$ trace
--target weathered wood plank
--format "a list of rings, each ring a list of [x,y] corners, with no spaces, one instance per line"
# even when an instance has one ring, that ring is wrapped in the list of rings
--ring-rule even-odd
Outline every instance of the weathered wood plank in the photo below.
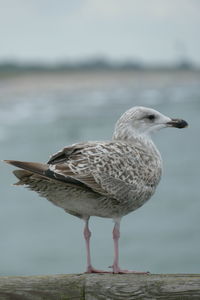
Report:
[[[85,295],[87,295],[87,300],[95,300],[114,299],[118,300],[125,299],[129,300],[146,299],[164,299],[169,300],[174,299],[185,300],[196,299],[200,300],[200,275],[145,275],[128,274],[124,275],[103,275],[103,277],[100,275],[91,275],[86,278],[85,289]]]
[[[74,275],[51,275],[49,276],[18,276],[4,277],[0,277],[0,300],[62,300],[84,300],[84,276]]]
[[[126,299],[130,300],[145,299],[187,300],[194,299],[200,299],[200,274],[186,274],[146,275],[128,274],[124,275],[104,274],[76,274],[72,275],[60,275],[38,276],[22,276],[0,277],[0,300],[70,300],[68,299],[77,300],[117,300]]]

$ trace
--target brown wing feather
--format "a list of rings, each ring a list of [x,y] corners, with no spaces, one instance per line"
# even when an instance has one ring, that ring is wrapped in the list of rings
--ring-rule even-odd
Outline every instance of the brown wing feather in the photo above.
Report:
[[[51,165],[65,162],[69,160],[71,155],[74,153],[76,153],[83,148],[84,144],[85,143],[80,143],[78,144],[74,144],[70,146],[68,146],[64,148],[56,153],[52,155],[47,163],[47,164],[51,164]]]
[[[81,143],[70,146],[64,148],[60,151],[51,156],[48,162],[50,166],[50,170],[54,171],[55,176],[59,175],[76,180],[94,191],[103,195],[107,195],[108,194],[95,179],[93,175],[89,169],[89,161],[87,156],[91,150],[95,155],[98,155],[97,151],[94,150],[97,143],[93,142],[87,143]],[[79,168],[81,163],[84,164],[84,174],[81,174],[81,172],[76,172],[72,167],[72,165]]]
[[[128,182],[128,179],[120,177],[120,174],[125,174],[126,170],[133,161],[133,150],[130,155],[131,148],[127,148],[126,144],[122,145],[120,143],[120,152],[116,142],[93,142],[89,143],[72,145],[72,147],[67,147],[57,153],[50,158],[50,168],[55,174],[59,174],[63,176],[73,178],[84,184],[94,191],[107,196],[119,198],[122,197],[118,193],[120,185],[120,191],[122,191],[122,185],[127,193],[132,187],[132,182]],[[107,182],[107,178],[113,184]],[[127,175],[123,176],[127,178]]]
[[[4,162],[15,166],[27,171],[32,172],[29,174],[38,174],[41,176],[46,177],[46,178],[60,181],[71,184],[76,185],[87,188],[87,189],[90,187],[86,186],[85,185],[85,184],[79,181],[79,180],[69,176],[63,176],[62,174],[56,173],[50,170],[48,164],[39,163],[35,162],[29,162],[10,160],[5,160]],[[17,170],[16,170],[13,172],[16,177],[18,177],[17,174],[18,176]],[[22,174],[24,173],[19,173]]]

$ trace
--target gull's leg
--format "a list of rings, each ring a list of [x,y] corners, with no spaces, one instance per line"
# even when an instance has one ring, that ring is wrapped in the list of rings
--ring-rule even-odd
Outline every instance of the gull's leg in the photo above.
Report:
[[[113,273],[119,273],[120,270],[119,265],[119,245],[118,241],[119,243],[120,233],[120,220],[115,220],[115,224],[113,229],[113,233],[114,249],[114,261],[112,266],[113,270]]]
[[[83,231],[86,244],[87,263],[87,266],[86,273],[111,273],[109,272],[108,272],[100,270],[93,268],[91,261],[90,245],[91,231],[89,229],[89,217],[88,217],[84,219],[85,223],[84,232]]]
[[[120,229],[120,223],[121,219],[117,219],[116,218],[115,223],[113,230],[113,234],[114,248],[114,261],[112,266],[110,267],[113,269],[113,273],[118,273],[123,274],[130,273],[143,274],[147,274],[150,272],[139,272],[135,271],[123,270],[119,267],[119,247]]]
[[[90,247],[90,243],[91,231],[89,229],[89,218],[87,218],[86,220],[85,218],[85,222],[84,233],[83,231],[86,244],[86,248],[87,262],[87,268],[86,272],[88,273],[92,273],[91,272],[93,268],[92,267],[91,260]]]

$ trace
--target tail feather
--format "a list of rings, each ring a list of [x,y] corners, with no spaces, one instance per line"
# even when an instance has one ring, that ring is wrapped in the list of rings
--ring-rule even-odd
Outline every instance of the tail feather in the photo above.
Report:
[[[3,161],[14,166],[23,169],[21,170],[16,170],[13,172],[16,177],[20,179],[20,181],[16,184],[19,185],[32,178],[32,175],[42,178],[40,177],[42,176],[44,180],[44,178],[54,180],[65,183],[83,187],[90,190],[90,188],[78,180],[74,179],[73,177],[61,175],[53,172],[54,171],[49,170],[49,166],[48,164],[33,162],[29,162],[10,160],[5,160]]]
[[[28,183],[30,178],[33,174],[32,172],[26,170],[22,170],[16,169],[18,170],[14,170],[13,173],[19,180],[18,182],[14,183],[14,185],[23,185]]]
[[[20,180],[17,182],[13,184],[16,185],[29,185],[30,182],[36,180],[41,180],[45,181],[49,180],[48,177],[43,176],[26,170],[21,170],[17,169],[13,171],[13,174]]]

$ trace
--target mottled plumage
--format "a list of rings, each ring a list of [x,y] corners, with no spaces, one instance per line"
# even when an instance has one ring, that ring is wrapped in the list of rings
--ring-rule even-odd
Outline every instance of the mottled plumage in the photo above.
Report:
[[[104,217],[110,217],[114,218],[123,216],[141,206],[153,193],[160,179],[161,173],[161,163],[160,156],[152,145],[151,152],[145,144],[136,140],[134,145],[128,142],[115,141],[111,142],[99,142],[76,144],[70,147],[67,147],[53,156],[49,161],[50,166],[49,169],[53,171],[55,178],[58,174],[66,178],[71,177],[81,183],[99,195],[94,195],[96,203],[87,203],[90,207],[90,215]],[[80,200],[78,206],[77,210],[81,210],[83,215],[88,215],[84,208],[85,202]]]
[[[14,173],[20,180],[17,184],[25,185],[58,206],[62,207],[66,212],[84,219],[86,223],[84,234],[86,240],[87,252],[88,256],[87,263],[87,272],[99,272],[92,267],[90,258],[89,239],[91,234],[88,227],[88,221],[91,216],[96,216],[115,219],[115,224],[113,235],[115,246],[115,259],[112,267],[114,273],[128,272],[120,269],[118,265],[118,250],[119,224],[121,217],[133,211],[141,206],[152,196],[161,177],[162,169],[162,164],[161,157],[150,136],[152,132],[165,127],[176,127],[181,128],[186,127],[187,123],[183,120],[171,119],[152,109],[141,107],[134,107],[123,114],[116,125],[112,141],[88,142],[76,144],[66,147],[52,156],[46,164],[28,162],[12,161],[7,162],[24,170],[15,170]]]

